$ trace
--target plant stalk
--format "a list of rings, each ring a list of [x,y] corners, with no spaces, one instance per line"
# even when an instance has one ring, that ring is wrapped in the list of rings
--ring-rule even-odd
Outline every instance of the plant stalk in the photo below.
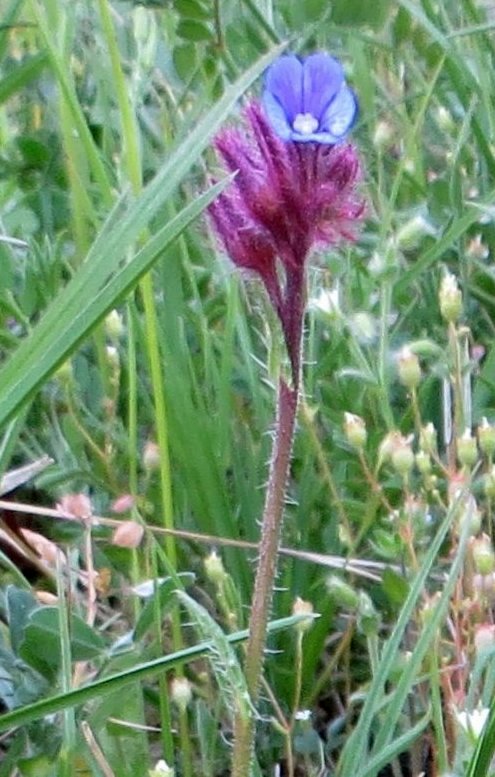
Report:
[[[263,666],[267,627],[273,596],[273,586],[276,574],[278,550],[280,542],[286,487],[293,441],[298,401],[298,386],[289,386],[284,379],[280,377],[277,402],[277,417],[268,485],[263,516],[259,555],[249,626],[249,638],[246,651],[245,672],[247,687],[252,704],[256,704],[258,697]],[[253,710],[247,717],[240,707],[236,712],[234,724],[234,745],[232,767],[232,777],[249,777],[255,730],[255,720]]]

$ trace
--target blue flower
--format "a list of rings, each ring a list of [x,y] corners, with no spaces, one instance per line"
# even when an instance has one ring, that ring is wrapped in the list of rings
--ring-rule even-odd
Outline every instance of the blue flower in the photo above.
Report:
[[[269,69],[266,76],[263,103],[268,118],[273,128],[281,139],[299,142],[311,142],[334,145],[344,139],[354,123],[358,110],[357,98],[354,93],[346,84],[342,67],[339,61],[326,53],[316,53],[303,60],[294,55],[285,55],[278,59]]]

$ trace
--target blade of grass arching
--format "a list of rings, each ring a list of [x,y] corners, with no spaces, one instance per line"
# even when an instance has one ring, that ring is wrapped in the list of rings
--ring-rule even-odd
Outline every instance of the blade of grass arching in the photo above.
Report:
[[[418,601],[423,591],[432,566],[436,559],[451,524],[457,501],[448,512],[437,532],[425,556],[423,563],[412,584],[407,597],[401,609],[395,628],[384,646],[378,667],[368,690],[364,704],[356,727],[345,745],[340,762],[339,777],[354,777],[367,758],[367,745],[376,709],[380,706],[383,696],[385,683],[392,669],[401,645],[406,630]]]
[[[495,754],[495,698],[491,704],[488,718],[482,733],[477,742],[476,747],[470,762],[466,773],[466,777],[488,777],[492,765],[492,761]]]
[[[62,311],[59,304],[54,312],[59,312],[59,325],[54,324],[47,333],[45,325],[40,338],[39,331],[40,325],[12,356],[0,374],[0,381],[3,375],[2,391],[0,398],[0,425],[6,421],[22,407],[25,402],[41,383],[65,360],[78,344],[93,328],[136,284],[141,276],[148,270],[163,251],[217,195],[225,185],[225,181],[214,186],[181,211],[176,218],[166,225],[122,268],[111,278],[101,290],[92,296],[84,297]]]
[[[380,727],[373,745],[373,754],[377,755],[385,747],[389,744],[394,734],[398,719],[402,712],[405,701],[411,689],[427,651],[434,640],[442,621],[448,608],[450,599],[462,568],[468,537],[469,524],[467,520],[460,539],[455,559],[451,566],[444,588],[440,597],[434,608],[429,612],[426,624],[418,639],[405,668],[395,689],[391,696],[384,718],[380,720]]]
[[[184,663],[205,655],[214,648],[213,642],[209,640],[157,659],[143,663],[108,677],[104,677],[86,686],[53,696],[33,703],[4,714],[0,715],[0,732],[16,727],[25,725],[44,716],[57,713],[66,709],[79,706],[113,691],[121,690],[129,684],[139,680],[148,680],[164,671],[168,671]],[[276,620],[271,622],[268,627],[269,633],[292,628],[305,618],[301,616],[292,616]],[[245,641],[248,636],[248,630],[242,630],[226,636],[226,640],[231,646]]]
[[[117,269],[129,246],[133,244],[150,221],[163,207],[165,203],[199,155],[237,100],[283,48],[279,47],[262,57],[231,86],[227,88],[224,94],[169,157],[161,170],[121,217],[117,226],[108,219],[79,270],[60,295],[50,306],[30,337],[22,343],[1,372],[3,397],[8,405],[9,384],[15,384],[14,393],[24,383],[22,366],[27,369],[35,363],[51,339],[53,331],[63,327],[72,320],[75,311],[80,310],[82,301],[93,295]],[[0,425],[12,411],[5,412],[5,403],[0,403]],[[118,209],[114,208],[112,215],[116,220]],[[45,378],[40,375],[39,384]]]

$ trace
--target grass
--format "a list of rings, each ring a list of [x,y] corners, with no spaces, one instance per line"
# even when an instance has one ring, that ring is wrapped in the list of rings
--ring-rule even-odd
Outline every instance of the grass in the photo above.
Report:
[[[281,50],[327,50],[339,56],[360,99],[361,114],[353,135],[363,162],[367,220],[356,244],[315,257],[308,277],[304,387],[288,488],[285,525],[260,705],[253,774],[353,775],[493,774],[493,709],[484,736],[459,724],[459,713],[491,708],[495,674],[493,659],[493,541],[495,424],[494,337],[494,49],[492,4],[464,1],[382,0],[377,3],[270,0],[159,2],[142,5],[104,0],[0,0],[0,347],[0,466],[3,474],[48,454],[53,462],[2,498],[0,556],[0,775],[149,775],[161,758],[180,776],[229,774],[232,702],[244,694],[243,653],[267,471],[280,349],[276,325],[256,281],[239,277],[217,249],[202,211],[223,186],[210,142],[221,125],[235,120],[244,95],[259,92],[259,76]],[[442,314],[439,295],[446,272],[455,277],[461,297],[458,315]],[[298,598],[317,615],[310,625],[291,614]],[[405,359],[414,372],[417,357],[422,373],[417,383],[400,370]],[[114,531],[126,523],[127,547],[115,544]],[[352,435],[366,429],[364,445]]]

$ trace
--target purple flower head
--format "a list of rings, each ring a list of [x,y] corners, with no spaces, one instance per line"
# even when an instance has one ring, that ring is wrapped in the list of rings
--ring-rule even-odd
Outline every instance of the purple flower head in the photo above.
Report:
[[[305,303],[304,288],[305,262],[312,249],[354,239],[357,223],[364,213],[364,202],[355,189],[360,177],[360,163],[355,148],[351,144],[330,142],[328,130],[304,136],[304,143],[297,142],[297,138],[284,139],[275,123],[265,97],[263,106],[255,100],[244,109],[245,126],[224,129],[215,138],[215,147],[228,172],[238,172],[233,182],[208,208],[214,227],[227,253],[238,267],[255,273],[262,281],[281,321],[295,381],[299,371],[300,332]],[[282,57],[268,72],[267,87],[275,89],[275,83],[285,83],[285,111],[294,124],[302,104],[306,113],[330,123],[333,102],[349,91],[353,102],[352,118],[340,124],[339,133],[346,123],[346,132],[355,113],[355,99],[345,85],[340,67],[332,57],[320,54],[308,58],[303,66],[296,57]],[[324,67],[308,66],[308,62],[327,62]],[[338,133],[334,119],[332,139]],[[295,79],[291,86],[289,75],[292,71]],[[329,82],[327,76],[330,71],[333,79]],[[317,142],[321,134],[325,140]]]
[[[316,53],[303,60],[294,55],[281,56],[268,70],[265,81],[265,90],[263,96],[263,105],[274,130],[282,139],[305,143],[314,142],[333,145],[341,141],[350,130],[357,116],[358,106],[356,97],[344,80],[344,74],[340,62],[326,53]]]

